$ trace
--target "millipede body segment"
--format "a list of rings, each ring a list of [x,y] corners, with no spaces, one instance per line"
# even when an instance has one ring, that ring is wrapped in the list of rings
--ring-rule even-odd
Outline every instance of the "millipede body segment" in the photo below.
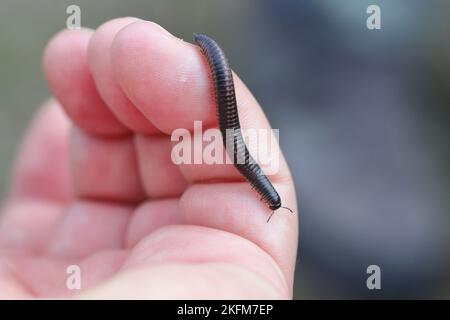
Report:
[[[235,92],[232,72],[224,53],[217,43],[211,38],[202,34],[194,34],[194,40],[201,49],[208,61],[214,86],[219,126],[222,136],[224,145],[235,166],[239,171],[249,182],[258,193],[263,201],[268,204],[269,208],[274,211],[280,208],[285,208],[292,212],[289,208],[282,207],[280,196],[260,167],[250,154],[242,136],[239,119]],[[269,221],[272,215],[269,216]]]

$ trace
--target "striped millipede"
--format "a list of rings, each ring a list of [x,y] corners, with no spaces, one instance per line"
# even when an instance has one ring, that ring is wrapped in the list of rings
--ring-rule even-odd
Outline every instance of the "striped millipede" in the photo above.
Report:
[[[283,208],[292,212],[292,210],[282,206],[280,196],[260,167],[250,154],[242,136],[238,113],[237,104],[232,73],[227,60],[223,51],[213,39],[203,34],[194,34],[194,40],[201,49],[207,59],[210,69],[214,86],[219,126],[221,132],[224,145],[235,166],[257,192],[272,211],[267,221],[269,222],[276,209]],[[228,144],[232,141],[232,147]],[[241,158],[244,161],[236,161]]]

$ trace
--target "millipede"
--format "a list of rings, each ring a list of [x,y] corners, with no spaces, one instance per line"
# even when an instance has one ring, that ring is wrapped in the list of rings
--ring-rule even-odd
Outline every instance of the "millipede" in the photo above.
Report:
[[[194,41],[200,47],[208,62],[214,86],[216,104],[219,127],[221,132],[224,145],[235,166],[238,170],[246,179],[272,211],[267,220],[269,222],[275,211],[281,208],[294,212],[290,208],[282,206],[281,199],[278,193],[260,167],[250,154],[243,138],[240,125],[235,91],[232,72],[227,59],[223,51],[215,40],[203,34],[194,34]]]

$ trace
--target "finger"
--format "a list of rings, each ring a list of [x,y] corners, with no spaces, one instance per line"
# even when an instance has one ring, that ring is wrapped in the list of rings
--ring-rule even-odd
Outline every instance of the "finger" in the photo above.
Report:
[[[123,28],[114,39],[111,51],[111,60],[114,72],[117,80],[128,97],[156,127],[166,134],[170,134],[174,128],[192,126],[191,119],[209,120],[212,124],[212,117],[205,119],[205,107],[211,97],[207,95],[198,95],[198,90],[195,90],[195,86],[207,87],[208,79],[201,71],[202,65],[200,56],[191,52],[197,49],[176,38],[154,23],[144,21],[133,23]]]
[[[72,175],[74,192],[76,196],[81,198],[136,203],[144,198],[144,192],[141,185],[135,148],[132,136],[127,136],[120,138],[108,139],[92,135],[85,133],[81,130],[74,129],[72,133],[71,146],[71,171]]]
[[[111,20],[105,23],[98,28],[90,39],[88,50],[88,59],[89,67],[99,93],[106,104],[118,119],[133,131],[150,134],[159,132],[129,100],[125,95],[117,83],[112,72],[110,60],[110,48],[115,35],[124,27],[131,23],[140,19],[128,17]]]
[[[58,221],[63,213],[62,207],[72,196],[68,165],[68,140],[70,124],[68,119],[55,100],[48,100],[40,109],[28,130],[19,152],[14,166],[9,194],[0,216],[0,247],[14,249],[36,254],[43,253],[51,239]]]
[[[55,100],[48,100],[41,108],[28,130],[17,157],[13,171],[9,195],[11,199],[16,198],[37,198],[49,201],[65,202],[71,197],[71,191],[68,166],[68,140],[70,124],[66,116],[61,110],[58,104]]]
[[[69,116],[77,126],[89,132],[96,134],[111,136],[123,135],[130,132],[113,114],[105,104],[98,93],[88,67],[87,60],[87,50],[88,44],[93,32],[90,30],[82,29],[80,30],[65,30],[60,32],[51,39],[45,50],[43,60],[44,70],[50,89],[53,94],[60,102]]]

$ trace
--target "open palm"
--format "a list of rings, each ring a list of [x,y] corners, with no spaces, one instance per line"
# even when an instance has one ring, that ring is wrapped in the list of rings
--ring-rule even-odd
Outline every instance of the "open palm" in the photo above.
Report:
[[[156,24],[132,18],[122,18],[107,22],[95,31],[85,29],[62,31],[51,40],[44,53],[44,70],[53,98],[42,107],[28,131],[14,169],[10,191],[3,207],[0,223],[0,298],[20,298],[73,296],[83,298],[236,298],[291,298],[297,243],[297,214],[285,213],[276,214],[270,223],[265,223],[270,211],[232,165],[174,165],[171,160],[171,132],[178,128],[192,129],[194,120],[202,120],[204,129],[217,126],[215,107],[207,63],[198,48],[173,36]],[[236,76],[235,83],[242,128],[271,129],[261,109],[246,87]],[[282,158],[279,172],[270,177],[284,204],[297,212],[293,183],[286,162]],[[69,290],[66,284],[69,265],[78,265],[81,271],[81,290]]]

